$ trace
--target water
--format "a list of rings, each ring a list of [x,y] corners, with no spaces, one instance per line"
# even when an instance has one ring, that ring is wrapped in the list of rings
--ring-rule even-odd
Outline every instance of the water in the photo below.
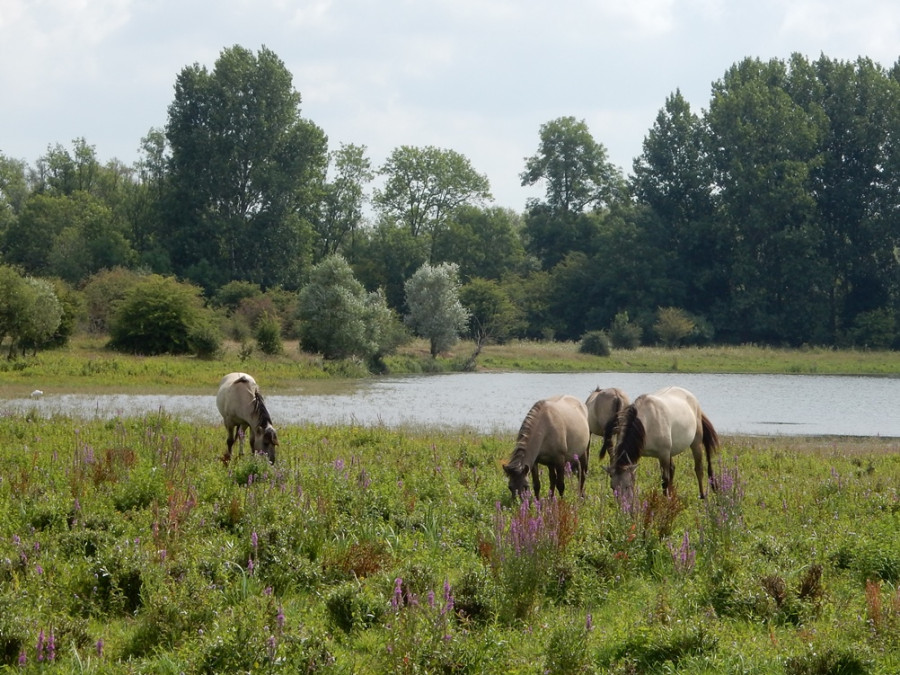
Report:
[[[266,403],[277,426],[308,423],[463,428],[485,433],[516,432],[533,402],[552,395],[568,393],[585,399],[596,386],[621,388],[631,397],[670,385],[680,385],[692,391],[720,433],[758,435],[834,435],[900,437],[900,378],[786,375],[575,373],[571,374],[509,373],[461,373],[436,375],[396,377],[336,383],[300,382],[295,390],[266,394]],[[159,411],[202,423],[221,424],[215,404],[215,385],[211,385],[209,396],[112,394],[94,395],[46,392],[42,399],[0,399],[0,413],[36,411],[43,415],[64,414],[77,417],[106,419],[118,416],[139,416]]]

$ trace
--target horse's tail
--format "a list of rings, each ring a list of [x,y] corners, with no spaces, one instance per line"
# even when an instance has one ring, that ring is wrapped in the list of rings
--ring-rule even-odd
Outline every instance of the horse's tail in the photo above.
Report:
[[[708,475],[711,486],[715,487],[713,472],[712,455],[719,447],[719,437],[711,421],[707,418],[705,414],[701,413],[702,439],[706,454]]]
[[[645,431],[644,426],[638,415],[636,402],[624,408],[618,415],[617,431],[619,436],[614,459],[616,464],[633,464],[637,462],[643,449],[645,438]]]

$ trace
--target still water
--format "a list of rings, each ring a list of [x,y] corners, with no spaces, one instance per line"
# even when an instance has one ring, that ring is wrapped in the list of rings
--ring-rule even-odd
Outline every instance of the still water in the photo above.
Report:
[[[670,385],[680,385],[692,391],[720,433],[759,435],[835,435],[900,437],[900,378],[786,375],[576,373],[572,374],[508,373],[461,373],[372,379],[338,383],[300,382],[295,390],[267,394],[264,381],[260,383],[276,426],[308,423],[467,428],[485,433],[517,431],[530,406],[539,399],[565,392],[585,399],[595,387],[619,387],[632,397]],[[208,396],[119,394],[105,395],[57,394],[48,391],[39,399],[0,399],[0,414],[35,410],[43,415],[61,414],[87,418],[143,415],[160,411],[197,422],[220,423],[213,386]]]

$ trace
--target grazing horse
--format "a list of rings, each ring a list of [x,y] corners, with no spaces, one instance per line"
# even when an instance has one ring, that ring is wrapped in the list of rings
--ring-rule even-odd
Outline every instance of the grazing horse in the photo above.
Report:
[[[535,497],[540,497],[540,483],[537,464],[543,464],[548,467],[550,478],[550,492],[552,497],[555,488],[561,498],[564,491],[565,468],[567,463],[579,473],[581,494],[583,495],[585,478],[588,468],[588,453],[590,434],[585,403],[573,396],[563,395],[541,400],[535,403],[526,416],[518,433],[516,444],[510,459],[503,467],[509,481],[508,486],[514,497],[518,496],[527,489],[526,476],[530,471]]]
[[[703,479],[703,453],[705,449],[710,486],[715,489],[711,456],[719,444],[718,435],[711,422],[702,411],[696,398],[691,392],[679,387],[667,387],[651,394],[641,395],[620,413],[618,439],[608,471],[611,477],[611,487],[620,499],[630,502],[633,497],[634,480],[637,463],[641,456],[655,457],[659,460],[664,494],[668,495],[673,481],[674,466],[672,457],[691,447],[701,500],[705,498]]]
[[[240,436],[240,453],[243,454],[243,431],[250,429],[250,445],[253,453],[265,453],[271,462],[275,462],[275,448],[278,444],[277,434],[256,382],[249,374],[235,372],[222,377],[216,399],[217,406],[227,430],[227,451],[223,459],[226,464],[230,462],[232,449],[237,431]]]
[[[613,446],[612,440],[615,433],[619,413],[630,404],[630,399],[623,391],[617,388],[602,388],[598,387],[587,397],[586,404],[588,412],[588,420],[591,433],[603,438],[599,458],[602,459]]]

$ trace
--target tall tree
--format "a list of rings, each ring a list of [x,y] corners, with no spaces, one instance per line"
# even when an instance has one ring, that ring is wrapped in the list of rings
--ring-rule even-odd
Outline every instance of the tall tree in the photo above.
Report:
[[[539,128],[540,144],[536,154],[526,159],[525,171],[520,175],[522,185],[527,186],[542,182],[546,185],[546,205],[557,214],[579,213],[589,208],[596,209],[609,202],[621,184],[620,172],[608,161],[605,147],[593,138],[585,121],[579,121],[572,117],[562,117],[546,123]]]
[[[174,102],[170,105],[166,133],[171,149],[169,173],[173,190],[167,219],[170,224],[168,243],[175,270],[209,286],[237,278],[269,286],[278,284],[296,288],[301,270],[310,259],[313,235],[312,224],[321,195],[326,164],[326,137],[319,127],[300,117],[300,94],[293,89],[291,76],[281,60],[265,46],[256,54],[237,46],[223,51],[211,72],[196,64],[183,70],[177,77]]]
[[[378,173],[386,178],[383,187],[375,192],[374,201],[383,214],[404,224],[413,237],[424,235],[430,238],[430,259],[434,260],[435,242],[444,231],[454,210],[464,205],[479,205],[491,198],[489,181],[487,177],[477,172],[466,157],[452,150],[444,150],[431,146],[420,148],[408,146],[401,146],[393,151]]]
[[[830,330],[833,339],[840,340],[852,327],[857,316],[890,306],[892,296],[896,291],[896,250],[900,242],[897,214],[900,204],[895,173],[900,155],[895,139],[900,130],[900,84],[868,58],[846,63],[823,56],[810,66],[819,89],[817,100],[828,120],[822,140],[823,161],[812,172],[819,221],[824,237],[824,253],[831,276],[829,288],[831,305]]]
[[[539,147],[536,154],[526,159],[525,171],[520,175],[522,186],[544,183],[546,189],[544,201],[531,200],[528,205],[524,231],[527,251],[536,256],[547,270],[557,264],[571,251],[580,251],[591,255],[597,232],[598,221],[592,216],[612,203],[624,188],[621,172],[608,161],[605,147],[593,138],[586,123],[571,117],[562,117],[541,125]]]
[[[693,113],[687,101],[678,90],[669,96],[644,140],[641,155],[634,160],[631,187],[637,201],[650,207],[656,218],[646,219],[646,224],[654,227],[650,235],[660,250],[667,253],[655,264],[656,274],[672,279],[672,284],[684,289],[680,297],[671,297],[667,302],[685,305],[693,311],[704,312],[727,287],[723,278],[727,276],[727,245],[717,224],[712,165],[708,154],[703,123],[699,116]],[[662,268],[662,261],[672,263]]]
[[[825,120],[820,111],[796,103],[788,92],[789,72],[786,62],[746,59],[729,70],[724,77],[713,85],[713,96],[707,116],[711,151],[723,205],[734,245],[728,315],[718,318],[733,339],[796,344],[808,339],[818,343],[827,337],[828,279],[823,257],[821,229],[816,226],[812,172],[822,161],[820,149]]]
[[[374,178],[371,162],[367,156],[365,147],[351,144],[342,144],[339,150],[333,152],[329,155],[330,165],[334,170],[334,178],[326,183],[321,209],[316,225],[318,237],[317,254],[322,258],[340,252],[346,247],[351,253],[354,235],[360,229],[363,219],[363,208],[366,202],[366,187]]]

